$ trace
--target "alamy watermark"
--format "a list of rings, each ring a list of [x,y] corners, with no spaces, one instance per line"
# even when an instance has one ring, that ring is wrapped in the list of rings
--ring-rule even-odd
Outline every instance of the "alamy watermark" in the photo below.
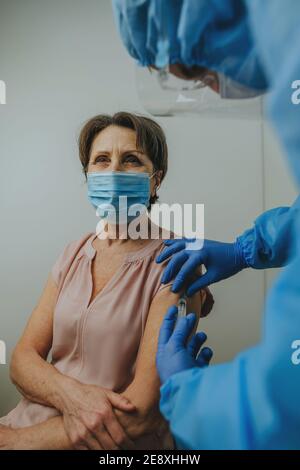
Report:
[[[2,80],[0,80],[0,106],[1,104],[5,105],[6,103],[6,83]]]
[[[300,80],[296,80],[292,82],[291,87],[291,88],[295,90],[292,94],[291,96],[291,100],[294,105],[299,105],[300,103]]]
[[[300,339],[299,339],[292,341],[291,348],[294,350],[291,356],[291,362],[295,365],[299,365],[300,363]]]
[[[5,365],[6,363],[6,345],[4,341],[0,340],[0,365]]]
[[[150,213],[147,207],[142,204],[127,205],[127,196],[121,196],[115,205],[111,204],[100,204],[97,209],[96,214],[100,219],[97,225],[96,232],[99,239],[104,239],[129,238],[134,240],[139,239],[155,239],[186,238],[192,240],[197,240],[197,249],[200,249],[199,241],[204,240],[204,204],[181,204],[177,203],[169,204],[164,203],[158,204],[153,204]]]

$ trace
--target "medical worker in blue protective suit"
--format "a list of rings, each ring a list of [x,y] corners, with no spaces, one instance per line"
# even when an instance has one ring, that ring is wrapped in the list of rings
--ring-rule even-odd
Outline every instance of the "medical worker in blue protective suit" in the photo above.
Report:
[[[171,257],[164,275],[164,283],[175,277],[173,289],[178,290],[199,264],[205,264],[207,272],[187,288],[189,295],[202,287],[232,276],[245,267],[262,268],[285,266],[267,296],[261,344],[239,354],[232,362],[204,368],[197,358],[197,337],[188,346],[185,341],[194,323],[193,315],[187,318],[180,318],[175,328],[176,308],[172,307],[167,313],[161,329],[157,357],[157,366],[162,383],[160,409],[169,422],[178,447],[188,449],[300,449],[300,365],[293,358],[295,345],[300,338],[300,202],[298,198],[292,207],[277,208],[262,214],[255,222],[253,227],[245,232],[232,244],[205,240],[202,251],[187,251],[183,240],[171,241],[158,261]],[[277,133],[298,188],[300,183],[300,105],[294,104],[292,98],[294,81],[300,79],[300,2],[292,0],[191,0],[173,1],[166,0],[163,8],[169,9],[168,19],[174,27],[167,30],[172,39],[169,44],[169,59],[171,63],[181,63],[189,67],[197,65],[219,72],[254,89],[270,91],[267,101],[267,113]],[[129,52],[143,65],[155,65],[159,44],[153,24],[153,10],[158,1],[124,1],[122,6],[115,0],[115,9],[122,37]],[[252,66],[243,67],[246,57],[250,57]]]

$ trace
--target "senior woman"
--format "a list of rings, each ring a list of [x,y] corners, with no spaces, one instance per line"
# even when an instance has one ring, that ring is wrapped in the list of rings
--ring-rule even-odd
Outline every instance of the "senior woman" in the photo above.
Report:
[[[11,364],[11,379],[23,396],[16,408],[0,420],[0,449],[163,449],[172,448],[173,443],[166,424],[159,412],[159,381],[155,366],[155,357],[159,328],[167,308],[178,301],[179,295],[171,292],[168,286],[160,283],[163,267],[154,261],[162,248],[161,236],[155,239],[124,237],[124,228],[128,223],[113,221],[105,214],[105,237],[90,233],[67,245],[53,267],[43,292],[13,353]],[[118,195],[128,195],[128,201],[142,202],[149,207],[157,198],[157,191],[167,171],[167,147],[164,134],[159,125],[149,118],[122,112],[113,116],[99,115],[88,121],[81,132],[79,146],[81,163],[88,181],[89,199],[96,208],[99,202],[109,200],[114,208],[120,209],[115,200]],[[202,291],[189,301],[188,308],[199,316],[206,294]],[[139,220],[145,220],[148,227],[153,225],[147,215],[141,214]],[[51,363],[47,361],[50,349],[52,353]]]

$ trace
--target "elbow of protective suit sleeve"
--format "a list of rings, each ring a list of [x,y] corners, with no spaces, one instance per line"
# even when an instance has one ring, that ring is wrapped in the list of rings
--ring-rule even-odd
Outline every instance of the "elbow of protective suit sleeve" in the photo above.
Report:
[[[289,207],[279,207],[268,211],[264,213],[256,219],[253,228],[246,230],[237,240],[241,247],[246,261],[251,268],[261,269],[281,267],[287,264],[289,260],[291,249],[292,232],[293,228],[294,210],[297,210]]]
[[[186,384],[188,382],[196,380],[198,387],[204,370],[205,369],[195,368],[182,371],[172,375],[160,388],[160,402],[159,404],[160,410],[168,422],[169,420],[170,424],[174,416],[175,406],[180,406],[180,400],[178,400],[178,395],[180,395],[182,391],[182,384]],[[178,410],[176,408],[176,415]],[[186,406],[186,403],[183,405]]]
[[[248,418],[248,405],[244,392],[245,384],[244,361],[238,359],[232,363],[220,364],[203,369],[190,369],[172,376],[161,388],[160,410],[169,422],[171,432],[175,440],[178,449],[200,450],[209,449],[243,449],[252,447],[252,439],[249,433],[250,425]]]

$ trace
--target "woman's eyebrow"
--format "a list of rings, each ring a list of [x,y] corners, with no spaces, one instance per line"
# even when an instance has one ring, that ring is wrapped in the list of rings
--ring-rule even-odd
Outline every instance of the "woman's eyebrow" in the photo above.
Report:
[[[127,149],[120,152],[124,154],[127,153],[137,153],[141,155],[145,155],[145,154],[142,150],[134,149]],[[110,150],[95,149],[94,153],[97,154],[110,154],[113,152]]]
[[[112,152],[108,150],[96,149],[95,149],[93,153],[94,155],[101,154],[109,154]]]
[[[126,153],[137,153],[141,155],[145,155],[143,151],[142,150],[134,149],[129,150],[131,149],[127,150],[125,150],[123,151],[124,155]]]

